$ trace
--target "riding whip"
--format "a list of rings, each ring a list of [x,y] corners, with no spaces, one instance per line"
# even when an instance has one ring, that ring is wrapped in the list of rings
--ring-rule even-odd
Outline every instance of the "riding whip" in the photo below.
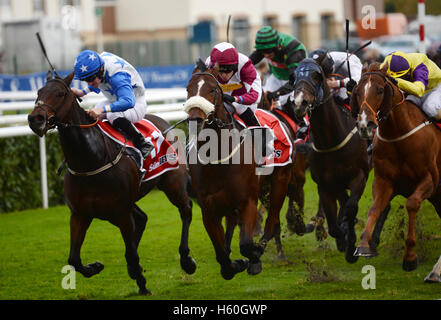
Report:
[[[230,25],[231,15],[228,16],[227,27],[227,31],[226,29],[227,35],[227,42],[230,43],[229,38],[229,29]]]
[[[36,32],[36,36],[39,42],[41,50],[42,50],[43,54],[52,70],[55,74],[57,76],[61,78],[56,71],[56,70],[52,64],[51,63],[49,59],[44,45],[39,34],[39,32]]]
[[[355,50],[351,52],[347,58],[343,61],[338,66],[334,71],[336,73],[337,73],[346,61],[349,60],[350,57],[366,47],[372,43],[372,41],[370,40]]]
[[[349,54],[349,21],[350,20],[346,19],[346,44],[347,62],[347,67],[348,71],[349,79],[352,80],[350,69]]]

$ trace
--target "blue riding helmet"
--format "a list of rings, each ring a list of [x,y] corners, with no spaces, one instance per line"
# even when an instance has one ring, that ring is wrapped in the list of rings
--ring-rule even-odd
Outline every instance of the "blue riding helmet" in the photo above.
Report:
[[[104,63],[102,59],[97,52],[90,50],[83,50],[77,57],[74,66],[75,75],[74,79],[84,80],[94,75],[99,72]]]

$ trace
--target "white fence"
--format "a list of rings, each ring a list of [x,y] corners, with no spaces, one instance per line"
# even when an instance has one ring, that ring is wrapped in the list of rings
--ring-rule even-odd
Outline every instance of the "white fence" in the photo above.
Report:
[[[33,91],[18,91],[14,92],[0,92],[0,138],[4,138],[16,136],[30,135],[34,134],[27,124],[27,115],[34,107],[35,101],[37,97],[37,93]],[[187,95],[185,88],[173,88],[169,89],[146,89],[147,113],[154,114],[168,121],[177,121],[186,117],[186,113],[183,110],[183,104]],[[42,198],[43,208],[48,208],[47,174],[46,161],[46,154],[45,137],[39,139],[40,141],[40,158],[41,178]],[[86,108],[91,106],[105,98],[101,95],[91,93],[84,97],[81,106]],[[18,110],[20,113],[16,114]]]

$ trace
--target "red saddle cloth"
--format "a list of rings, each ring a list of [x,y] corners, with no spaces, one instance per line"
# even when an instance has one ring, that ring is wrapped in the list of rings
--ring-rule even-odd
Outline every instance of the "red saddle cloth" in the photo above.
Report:
[[[288,164],[292,162],[291,156],[293,151],[293,146],[291,142],[287,133],[283,127],[279,119],[269,112],[261,109],[256,109],[255,115],[262,127],[266,127],[270,129],[274,137],[274,153],[270,156],[265,159],[263,166],[283,166]],[[246,126],[242,120],[234,113],[235,118],[244,126]]]
[[[155,178],[168,171],[171,170],[177,169],[179,165],[177,153],[173,147],[164,137],[159,129],[151,122],[145,119],[142,120],[133,124],[146,138],[155,147],[149,155],[144,161],[141,169],[146,172],[142,180],[142,182]],[[113,140],[122,145],[126,144],[127,147],[137,150],[134,146],[131,141],[127,139],[106,120],[104,121],[99,121],[98,124],[105,134]],[[139,157],[141,158],[140,152],[138,150]]]

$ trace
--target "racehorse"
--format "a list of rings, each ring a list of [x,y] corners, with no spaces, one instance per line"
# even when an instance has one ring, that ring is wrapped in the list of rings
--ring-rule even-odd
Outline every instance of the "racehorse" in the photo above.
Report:
[[[308,150],[305,152],[296,152],[295,157],[294,172],[289,185],[288,194],[288,209],[286,215],[287,224],[290,231],[300,236],[306,233],[310,233],[316,230],[316,237],[318,241],[324,240],[327,236],[327,232],[323,226],[324,218],[324,214],[322,209],[320,203],[316,214],[306,226],[304,222],[304,192],[303,188],[306,180],[305,175],[306,170],[309,166]],[[296,137],[299,122],[293,111],[292,102],[289,100],[282,110],[277,110],[267,98],[265,93],[263,93],[261,101],[258,107],[265,110],[270,111],[283,123],[286,125],[292,136]],[[263,214],[264,210],[258,210],[259,216]],[[288,120],[289,117],[292,121]]]
[[[49,129],[57,128],[62,148],[68,168],[64,178],[65,197],[71,212],[70,223],[71,243],[68,263],[85,277],[90,277],[102,271],[105,266],[99,262],[83,265],[80,256],[80,250],[88,228],[93,218],[97,218],[108,221],[119,228],[123,237],[126,249],[125,254],[129,276],[136,281],[140,294],[149,294],[137,251],[148,217],[135,203],[156,186],[166,194],[168,198],[179,210],[182,221],[182,234],[179,249],[181,267],[190,275],[196,271],[196,263],[189,254],[188,241],[189,228],[192,218],[192,203],[187,194],[187,186],[188,176],[185,165],[180,165],[178,169],[166,172],[158,177],[142,183],[139,170],[134,161],[124,154],[124,147],[122,148],[104,134],[93,119],[80,107],[70,87],[74,72],[63,79],[59,77],[52,78],[52,72],[48,72],[45,86],[39,89],[35,107],[28,117],[29,126],[40,137],[44,136]],[[147,119],[153,123],[162,131],[170,125],[158,117],[148,115]]]
[[[216,143],[214,149],[219,149],[218,153],[222,155],[221,148],[228,148],[228,156],[222,159],[208,160],[201,159],[199,150],[204,147],[201,139],[197,138],[194,148],[190,148],[189,157],[196,151],[195,161],[189,161],[189,166],[192,185],[202,212],[204,225],[215,249],[216,259],[221,267],[221,274],[225,280],[232,279],[236,273],[247,270],[249,274],[254,275],[260,273],[262,269],[260,258],[264,251],[267,242],[274,236],[280,233],[279,212],[285,198],[292,168],[288,166],[274,170],[282,174],[273,174],[262,179],[271,183],[270,204],[270,212],[266,222],[264,234],[259,244],[253,242],[253,233],[257,218],[257,204],[259,193],[262,187],[256,174],[256,156],[253,151],[254,143],[250,144],[250,135],[243,132],[249,132],[235,122],[231,113],[227,111],[224,105],[221,88],[217,80],[218,70],[217,64],[212,68],[207,68],[203,62],[199,59],[187,86],[187,101],[185,105],[190,125],[198,120],[198,138],[203,133],[212,132],[216,135],[215,140],[221,141],[222,132],[240,132],[240,140],[223,143]],[[240,253],[250,260],[240,259],[231,261],[229,256],[231,251],[231,241],[236,224],[240,224]],[[226,232],[221,224],[224,216],[226,220]],[[238,161],[231,163],[229,160],[235,157]]]
[[[392,79],[386,75],[386,66],[382,70],[377,63],[370,66],[368,72],[363,73],[354,95],[352,104],[354,114],[358,115],[359,134],[364,137],[374,137],[373,146],[373,156],[374,178],[372,186],[373,202],[368,214],[368,220],[361,236],[361,241],[355,253],[359,256],[377,256],[377,251],[369,246],[373,227],[384,207],[397,195],[401,195],[407,198],[406,207],[408,213],[409,223],[406,241],[406,248],[402,266],[404,270],[411,271],[417,268],[418,263],[417,256],[413,250],[416,243],[415,232],[415,220],[422,201],[426,199],[432,203],[441,218],[441,190],[440,186],[441,148],[441,132],[427,117],[418,106],[406,100],[404,95]],[[376,127],[375,137],[373,131]]]
[[[338,251],[345,251],[346,261],[353,263],[359,258],[353,256],[356,238],[354,226],[358,209],[358,202],[362,195],[365,187],[369,172],[368,158],[366,148],[366,143],[357,133],[356,121],[351,116],[346,108],[335,103],[320,64],[325,55],[318,59],[305,59],[300,63],[295,72],[296,78],[294,85],[294,111],[298,117],[303,117],[308,112],[311,127],[312,149],[309,155],[310,170],[312,178],[317,184],[320,201],[327,220],[329,234],[336,239]],[[337,200],[340,208],[337,216]]]

